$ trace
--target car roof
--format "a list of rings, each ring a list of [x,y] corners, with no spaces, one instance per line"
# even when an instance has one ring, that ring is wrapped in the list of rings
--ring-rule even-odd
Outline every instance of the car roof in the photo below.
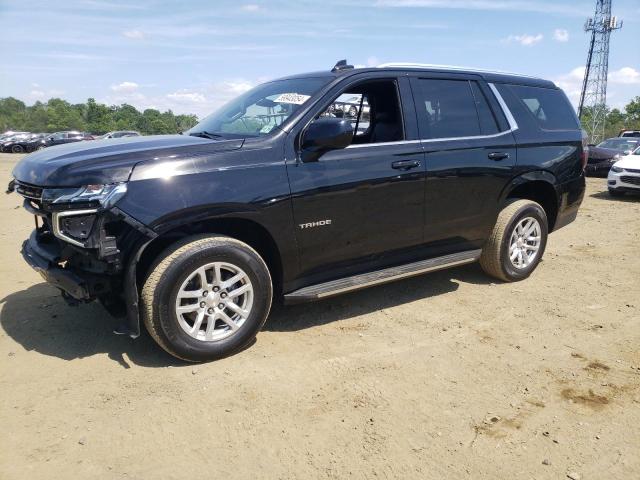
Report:
[[[381,70],[394,71],[405,73],[415,72],[467,74],[479,76],[489,83],[506,83],[557,89],[558,87],[551,81],[536,77],[521,74],[449,65],[442,65],[411,63],[386,63],[375,67],[353,68],[346,68],[335,71],[320,71],[304,73],[283,77],[276,80],[282,80],[304,78],[341,78],[363,73],[371,73],[380,72]]]

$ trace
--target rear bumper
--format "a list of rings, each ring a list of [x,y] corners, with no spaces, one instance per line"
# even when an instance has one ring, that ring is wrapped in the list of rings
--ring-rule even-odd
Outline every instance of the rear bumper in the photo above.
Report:
[[[90,301],[96,298],[99,291],[103,291],[105,287],[110,282],[102,276],[84,272],[79,272],[60,266],[59,248],[54,241],[50,243],[38,242],[38,232],[34,230],[28,240],[23,243],[21,253],[26,262],[43,277],[43,279],[77,301]]]
[[[559,202],[558,212],[554,226],[553,231],[563,227],[574,221],[577,216],[579,208],[583,200],[586,188],[585,174],[562,184],[557,187]]]
[[[606,177],[611,167],[615,161],[611,160],[607,160],[599,163],[586,164],[588,165],[585,168],[585,172],[587,175],[602,176]]]

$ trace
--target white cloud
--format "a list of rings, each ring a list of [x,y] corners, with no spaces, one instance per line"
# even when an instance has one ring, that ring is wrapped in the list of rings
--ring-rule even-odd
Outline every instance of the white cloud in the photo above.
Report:
[[[375,6],[384,7],[415,7],[449,9],[485,10],[492,11],[505,11],[532,12],[548,14],[553,13],[576,16],[584,16],[584,7],[581,5],[564,5],[551,1],[505,0],[378,0]]]
[[[632,67],[623,67],[609,73],[609,87],[607,93],[607,104],[611,107],[623,109],[630,99],[637,95],[638,86],[640,83],[640,72]],[[554,80],[558,87],[562,88],[568,96],[577,109],[581,93],[585,70],[584,65],[573,69],[568,73],[558,76]]]
[[[557,86],[564,90],[567,95],[574,105],[577,106],[579,102],[585,70],[584,66],[573,68],[569,73],[561,75],[554,80]]]
[[[544,37],[540,34],[534,35],[524,34],[522,35],[510,35],[502,41],[506,43],[511,43],[515,42],[520,44],[524,46],[532,46],[542,41]]]
[[[45,92],[41,90],[32,90],[29,94],[29,96],[30,98],[35,100],[36,99],[40,100],[45,98]]]
[[[563,29],[555,29],[554,32],[553,36],[554,40],[558,41],[559,42],[567,42],[569,39],[569,33],[567,30]]]
[[[639,71],[632,67],[623,67],[618,70],[609,72],[608,78],[611,83],[625,84],[629,85],[633,85],[640,84],[640,71]]]
[[[243,11],[250,12],[255,12],[260,10],[261,8],[259,5],[255,4],[246,4],[241,7],[241,8]]]
[[[184,103],[206,103],[206,97],[202,93],[189,91],[185,89],[173,93],[167,94],[167,98],[173,101]]]
[[[132,30],[123,31],[122,34],[127,38],[136,40],[140,40],[145,38],[145,33],[140,30],[134,29]]]
[[[136,88],[123,89],[118,87],[130,84],[134,82],[123,82],[110,88],[112,94],[97,100],[108,105],[130,104],[142,111],[148,108],[157,109],[161,111],[171,110],[178,114],[195,114],[202,118],[211,113],[225,103],[253,87],[255,83],[242,79],[234,79],[210,84],[204,84],[196,87],[180,89],[170,93],[144,94],[137,90],[141,85],[134,84]],[[257,80],[261,82],[269,80],[262,78]],[[145,83],[144,87],[150,86]]]
[[[124,81],[119,84],[110,86],[110,89],[117,93],[121,93],[126,94],[134,92],[139,88],[138,84],[134,82]]]

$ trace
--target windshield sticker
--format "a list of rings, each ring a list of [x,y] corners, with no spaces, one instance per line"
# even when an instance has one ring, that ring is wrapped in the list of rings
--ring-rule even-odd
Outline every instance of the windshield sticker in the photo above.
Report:
[[[260,130],[260,133],[268,133],[276,126],[274,125],[266,124],[268,125],[264,125]]]
[[[307,101],[311,96],[302,94],[294,93],[283,93],[277,97],[274,101],[276,103],[280,103],[295,104],[300,105]]]

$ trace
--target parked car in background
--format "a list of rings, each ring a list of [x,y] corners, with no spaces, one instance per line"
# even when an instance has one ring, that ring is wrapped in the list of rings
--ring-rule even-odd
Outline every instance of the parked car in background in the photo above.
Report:
[[[585,169],[585,174],[593,176],[599,176],[606,177],[612,165],[624,154],[617,150],[609,148],[605,148],[597,146],[588,146],[588,158],[587,165]]]
[[[640,146],[630,154],[623,156],[612,166],[608,175],[608,189],[611,196],[622,196],[626,193],[640,193]]]
[[[63,131],[59,132],[55,132],[46,138],[46,147],[53,146],[63,144],[76,142],[86,140],[94,140],[93,136],[87,133],[75,131]]]
[[[45,138],[47,134],[41,133],[35,134],[24,134],[11,137],[3,141],[0,145],[0,151],[14,153],[28,153],[44,147],[46,146],[46,142]]]
[[[13,137],[19,135],[25,134],[29,134],[30,132],[9,131],[3,132],[5,133],[0,134],[0,144],[7,141]]]
[[[640,138],[624,137],[617,137],[605,140],[596,146],[598,147],[605,148],[616,150],[623,155],[627,155],[636,149],[640,144]]]
[[[33,134],[27,133],[21,133],[19,134],[15,134],[8,137],[0,141],[0,152],[12,152],[12,148],[21,142],[26,140]]]
[[[113,131],[99,137],[97,138],[100,139],[121,138],[124,137],[134,137],[142,135],[139,132],[135,131]]]
[[[619,134],[619,137],[640,137],[640,130],[621,130]]]

